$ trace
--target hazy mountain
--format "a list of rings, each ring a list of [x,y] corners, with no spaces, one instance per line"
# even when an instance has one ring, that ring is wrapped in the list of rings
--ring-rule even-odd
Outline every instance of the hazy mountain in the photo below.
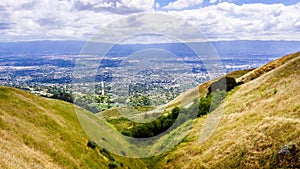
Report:
[[[140,50],[153,48],[167,50],[173,53],[178,56],[193,56],[196,54],[188,47],[195,46],[199,48],[203,47],[203,51],[207,50],[205,45],[208,44],[203,42],[187,43],[173,43],[151,44],[115,44],[98,43],[79,41],[30,41],[26,42],[0,42],[0,55],[25,55],[29,56],[34,55],[47,55],[70,54],[75,55],[80,53],[82,49],[86,45],[90,47],[95,47],[95,49],[90,51],[95,53],[102,48],[112,47],[107,54],[109,56],[126,56]],[[242,40],[238,41],[221,41],[211,42],[212,47],[215,48],[216,52],[221,56],[256,57],[279,57],[288,53],[297,52],[299,49],[300,41],[271,41]]]

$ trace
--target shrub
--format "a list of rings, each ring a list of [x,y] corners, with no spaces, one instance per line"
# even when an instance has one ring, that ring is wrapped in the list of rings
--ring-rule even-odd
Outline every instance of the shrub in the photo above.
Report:
[[[211,101],[211,97],[201,97],[200,100],[199,104],[199,108],[197,117],[199,117],[205,115],[210,111]]]
[[[120,132],[124,135],[133,137],[138,138],[145,138],[154,136],[159,134],[165,131],[173,125],[178,116],[180,112],[181,111],[179,107],[176,107],[172,109],[171,113],[170,113],[166,116],[162,115],[158,118],[155,120],[148,123],[136,123],[132,128],[123,130]]]
[[[225,99],[226,95],[226,91],[222,90],[224,91],[217,90],[216,91],[212,93],[212,94],[207,97],[210,97],[211,98],[211,102],[210,111],[212,111],[216,109],[221,102]]]
[[[99,150],[101,154],[108,158],[109,160],[114,161],[115,161],[115,160],[111,154],[104,148],[102,148]]]
[[[93,149],[94,149],[98,146],[96,142],[89,140],[87,144],[87,146]]]
[[[197,117],[199,117],[205,115],[214,110],[218,107],[225,98],[226,96],[226,92],[225,90],[221,91],[219,90],[217,90],[212,93],[211,93],[205,97],[201,97],[200,100],[199,104],[199,108]]]
[[[234,78],[230,77],[229,77],[225,76],[227,77],[222,77],[222,78],[212,83],[208,89],[208,95],[218,90],[223,91],[223,90],[228,91],[232,90],[235,86],[239,85]]]
[[[274,92],[275,95],[278,91],[275,87]]]
[[[113,161],[111,162],[110,162],[108,166],[109,166],[110,169],[113,169],[118,168],[118,164],[114,161]]]

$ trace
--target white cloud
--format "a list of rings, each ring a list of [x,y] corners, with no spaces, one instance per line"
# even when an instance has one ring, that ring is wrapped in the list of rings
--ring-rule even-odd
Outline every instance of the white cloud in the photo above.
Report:
[[[141,12],[148,12],[153,10],[155,4],[155,0],[74,0],[74,4],[76,9],[79,10],[89,10],[97,12],[103,12],[103,11],[115,13],[126,14]]]
[[[160,8],[160,5],[157,1],[155,4],[155,8],[157,9]]]
[[[116,43],[122,41],[133,43],[134,41],[138,41],[140,43],[147,43],[152,42],[152,43],[175,42],[181,42],[177,40],[180,40],[184,42],[195,41],[204,41],[206,40],[197,29],[183,20],[163,13],[148,13],[144,14],[136,15],[124,18],[123,18],[113,23],[107,27],[102,29],[96,35],[93,39],[93,41],[99,41],[109,43]]]
[[[37,39],[68,39],[85,40],[91,37],[94,33],[103,31],[102,26],[135,12],[143,12],[162,13],[181,18],[187,21],[203,32],[206,36],[212,40],[222,40],[226,39],[230,40],[237,39],[300,40],[300,3],[294,5],[286,6],[282,4],[250,4],[238,5],[231,3],[225,2],[197,9],[176,11],[154,11],[155,6],[158,7],[153,0],[115,0],[109,1],[105,0],[62,0],[58,1],[48,0],[17,0],[13,1],[7,0],[1,0],[0,5],[0,41],[34,40]],[[136,29],[142,29],[155,30],[159,28],[175,32],[183,36],[186,33],[181,30],[180,24],[173,24],[173,29],[164,23],[169,21],[160,21],[156,18],[147,18],[147,20],[129,21],[121,24],[125,34],[135,33]],[[186,34],[187,39],[194,40],[191,34]],[[145,22],[153,23],[145,26]],[[79,1],[82,6],[77,6]]]
[[[24,40],[47,39],[87,39],[101,28],[101,26],[105,25],[121,17],[123,12],[127,14],[131,12],[142,11],[153,11],[153,4],[149,4],[150,0],[143,0],[135,1],[125,0],[116,2],[115,9],[109,9],[101,11],[95,11],[95,9],[85,9],[79,10],[76,6],[76,0],[71,1],[63,0],[59,1],[43,0],[29,0],[27,1],[23,0],[15,1],[3,0],[0,5],[1,12],[0,13],[0,33],[1,35],[0,40],[6,40],[13,41]],[[110,6],[108,3],[95,3],[100,1],[95,0],[93,1],[82,1],[83,4],[93,3],[94,6],[100,8],[100,6],[103,8]]]
[[[281,4],[251,4],[237,5],[232,3],[224,2],[216,5],[193,10],[175,11],[168,12],[169,14],[184,18],[197,27],[208,37],[213,40],[219,40],[223,39],[230,40],[243,39],[280,40],[300,40],[300,27],[296,24],[300,19],[300,12],[299,7],[300,3],[292,6],[285,6]]]
[[[223,2],[233,2],[235,0],[209,0],[209,3],[213,4],[217,2],[220,2],[218,3]]]
[[[173,2],[171,2],[167,5],[162,8],[165,9],[173,9],[178,10],[186,8],[191,7],[202,4],[203,2],[203,0],[177,0]]]

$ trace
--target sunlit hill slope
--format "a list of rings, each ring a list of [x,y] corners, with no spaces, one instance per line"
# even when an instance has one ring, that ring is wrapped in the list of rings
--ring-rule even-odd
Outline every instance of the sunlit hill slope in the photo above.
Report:
[[[186,142],[182,143],[170,152],[159,159],[155,167],[158,168],[300,168],[300,152],[299,154],[300,141],[300,52],[294,54],[288,55],[249,72],[238,79],[244,83],[228,93],[226,99],[222,105],[210,114],[223,114],[222,118],[217,128],[205,142],[199,142],[200,132],[206,122],[205,117],[195,120],[195,124],[193,129]],[[284,159],[280,159],[279,152],[285,144],[293,147],[293,156]]]
[[[40,97],[26,92],[11,88],[5,87],[0,87],[0,169],[41,168],[93,168],[108,168],[114,166],[122,166],[122,168],[127,168],[144,167],[143,163],[138,159],[129,159],[120,157],[105,153],[100,153],[99,149],[92,149],[87,146],[88,140],[87,136],[81,127],[74,110],[74,106],[68,103],[56,100],[52,100]],[[91,113],[82,109],[82,113]]]
[[[226,98],[220,106],[209,114],[195,119],[193,127],[188,136],[178,145],[166,153],[158,156],[146,159],[130,159],[103,152],[98,149],[93,149],[87,146],[89,139],[81,127],[74,109],[74,105],[61,101],[44,98],[19,90],[7,87],[0,87],[0,168],[112,168],[222,168],[300,168],[300,87],[300,52],[280,58],[254,70],[237,71],[226,75],[236,79],[241,84],[229,92],[228,91]],[[212,80],[186,92],[167,105],[170,109],[179,104],[181,97],[190,97],[193,101],[195,96],[205,96]],[[217,128],[203,141],[198,141],[203,131],[210,130],[208,119],[216,114],[221,115]],[[281,160],[278,152],[286,145],[294,145],[292,155]],[[80,108],[81,113],[91,117],[90,112]],[[120,116],[115,112],[111,112],[106,112],[110,116]]]

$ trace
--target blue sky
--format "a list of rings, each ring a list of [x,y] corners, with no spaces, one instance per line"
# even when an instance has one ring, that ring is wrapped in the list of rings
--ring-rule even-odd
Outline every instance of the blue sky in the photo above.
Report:
[[[266,0],[262,1],[256,0],[201,0],[203,1],[198,1],[202,3],[200,3],[196,5],[194,5],[190,7],[184,8],[187,9],[193,9],[201,7],[204,7],[220,3],[224,2],[228,2],[233,3],[238,5],[249,4],[259,3],[268,4],[273,4],[280,3],[286,5],[291,5],[296,4],[300,1],[296,0],[285,0],[287,1],[279,0]],[[178,0],[156,0],[156,1],[162,8],[166,6],[170,3],[173,3]]]
[[[132,15],[142,13],[158,13],[167,15],[181,19],[192,25],[200,31],[210,40],[294,40],[300,40],[300,3],[296,0],[266,0],[262,1],[254,0],[13,0],[0,0],[0,41],[9,41],[48,40],[86,40],[90,38],[104,27],[109,24]],[[152,24],[154,30],[159,28],[161,23],[154,20]],[[133,24],[127,24],[126,34],[130,33]],[[142,19],[139,23],[145,23]],[[180,33],[183,34],[180,30],[176,30]],[[121,34],[126,32],[118,32]]]
[[[285,0],[287,1],[281,0],[262,0],[264,1],[258,0],[216,0],[216,2],[215,3],[211,3],[210,0],[204,0],[201,6],[206,6],[222,2],[231,2],[239,5],[246,4],[260,3],[269,4],[281,3],[285,5],[290,5],[295,4],[299,2],[299,0]],[[156,0],[161,6],[165,6],[171,2],[177,1],[175,0]]]

